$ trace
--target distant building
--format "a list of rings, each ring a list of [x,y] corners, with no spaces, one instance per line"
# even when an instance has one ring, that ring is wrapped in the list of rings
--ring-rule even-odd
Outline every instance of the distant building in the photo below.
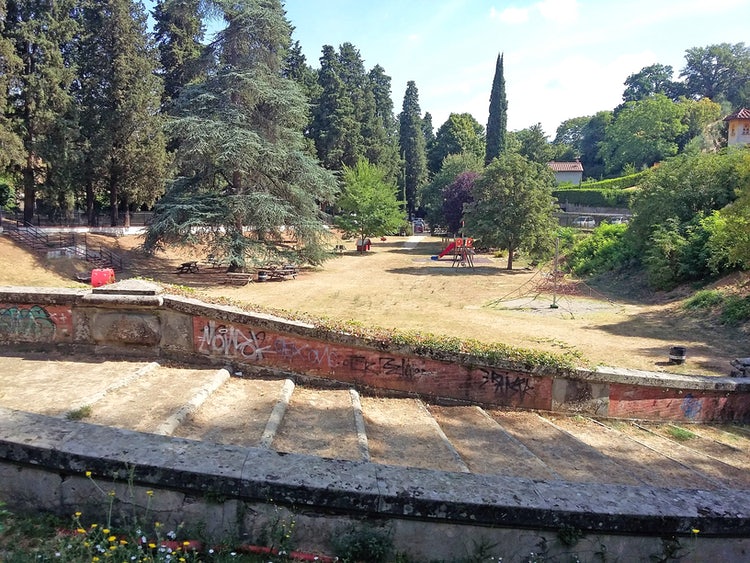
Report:
[[[556,161],[548,162],[548,165],[554,173],[557,184],[566,183],[571,183],[575,185],[580,185],[582,181],[583,171],[583,167],[579,160],[571,162],[558,162]]]
[[[728,125],[728,145],[745,145],[750,144],[750,109],[742,108],[737,111],[724,118]]]

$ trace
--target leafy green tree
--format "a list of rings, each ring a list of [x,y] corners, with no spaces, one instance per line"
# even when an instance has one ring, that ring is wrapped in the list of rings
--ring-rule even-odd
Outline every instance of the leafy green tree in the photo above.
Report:
[[[554,175],[548,165],[533,162],[516,153],[504,153],[488,166],[480,177],[475,181],[472,194],[473,202],[467,205],[465,215],[467,233],[479,239],[483,246],[501,248],[508,251],[507,269],[512,270],[515,251],[526,248],[531,254],[548,254],[553,245],[553,240],[557,222],[552,215],[555,207],[552,191],[555,185]]]
[[[406,208],[409,217],[412,217],[420,202],[420,191],[427,181],[427,163],[423,123],[419,104],[417,87],[414,81],[408,81],[399,120],[400,124],[399,135],[399,144],[404,163],[404,189],[406,200]]]
[[[745,150],[726,150],[719,153],[684,154],[664,162],[645,178],[633,201],[632,207],[634,215],[627,232],[626,237],[634,256],[642,258],[653,284],[663,288],[687,279],[700,279],[729,265],[731,259],[725,264],[711,258],[710,244],[719,245],[717,235],[721,226],[706,220],[714,211],[721,210],[734,201],[739,188],[750,185],[750,158]]]
[[[496,67],[491,91],[487,127],[485,162],[486,165],[501,154],[505,150],[507,126],[507,112],[508,106],[505,89],[503,62],[503,53],[497,56]]]
[[[711,217],[713,221],[712,228],[707,244],[709,259],[708,264],[713,273],[718,273],[725,267],[737,266],[745,270],[750,270],[750,184],[746,184],[738,189],[738,198],[719,212],[715,212]]]
[[[439,172],[433,176],[429,184],[424,187],[422,194],[422,203],[426,219],[432,228],[439,225],[446,226],[447,222],[443,206],[445,189],[456,181],[459,175],[468,172],[480,173],[484,169],[483,158],[473,153],[459,153],[446,156]]]
[[[583,148],[582,143],[584,135],[584,129],[591,120],[591,116],[582,116],[563,121],[558,127],[556,131],[556,135],[553,141],[553,145],[560,146],[570,147],[573,158],[579,158],[583,153]]]
[[[60,130],[69,125],[72,102],[70,87],[75,75],[75,69],[66,61],[65,54],[78,29],[77,22],[73,19],[75,0],[51,0],[43,4],[30,0],[8,0],[4,23],[4,36],[13,46],[13,55],[3,63],[16,72],[9,79],[7,114],[16,135],[23,142],[23,162],[21,166],[24,194],[24,221],[31,222],[35,208],[37,187],[60,162],[68,150],[58,142],[69,137]]]
[[[202,75],[206,63],[203,58],[205,29],[200,9],[202,0],[158,0],[154,9],[153,16],[155,21],[154,34],[162,70],[164,83],[164,102],[173,100],[184,86],[197,79]]]
[[[553,159],[554,149],[547,140],[541,124],[537,123],[531,127],[511,133],[518,152],[527,159],[535,162],[545,164]]]
[[[685,80],[688,95],[696,99],[706,97],[717,102],[728,101],[735,109],[750,104],[750,88],[748,84],[750,80],[750,49],[743,43],[732,44],[722,43],[701,47],[695,47],[687,50],[685,54],[686,63],[680,74]]]
[[[216,73],[208,75],[205,82],[184,87],[176,103],[176,117],[170,125],[170,131],[178,141],[176,156],[177,176],[155,208],[154,219],[148,230],[144,247],[151,252],[166,244],[203,243],[207,253],[226,258],[233,270],[243,269],[249,262],[282,259],[320,263],[330,255],[326,248],[327,231],[320,209],[333,201],[337,192],[335,178],[306,153],[301,129],[305,124],[305,99],[294,81],[283,76],[285,55],[290,43],[291,29],[279,0],[219,0],[218,5],[222,10],[228,27],[218,33],[213,45],[219,65]]]
[[[692,142],[698,146],[697,150],[708,149],[717,150],[722,142],[722,109],[720,105],[707,98],[703,98],[698,101],[682,98],[679,103],[684,107],[683,123],[687,126],[687,130],[678,141],[680,151],[684,151],[688,145]]]
[[[343,174],[343,188],[337,204],[342,213],[335,218],[336,225],[349,235],[354,235],[363,241],[371,237],[386,235],[398,230],[404,223],[406,218],[402,206],[403,202],[398,201],[396,195],[398,190],[397,186],[386,181],[384,173],[376,166],[362,158],[354,168],[344,167]]]
[[[613,120],[613,111],[601,111],[589,118],[589,121],[581,128],[580,149],[580,160],[584,169],[584,174],[586,178],[601,179],[605,173],[605,165],[604,160],[601,155],[601,149],[604,141],[607,128]]]
[[[469,113],[456,114],[452,112],[448,119],[439,128],[428,154],[428,168],[432,174],[439,171],[445,157],[450,154],[471,153],[481,157],[485,154],[484,139],[484,127]]]
[[[472,191],[474,183],[479,176],[479,173],[468,171],[460,173],[452,184],[443,189],[443,214],[447,228],[449,233],[461,233],[465,206],[472,201]]]
[[[674,72],[670,65],[655,64],[643,68],[637,73],[629,75],[625,82],[626,89],[623,94],[623,102],[633,102],[642,100],[656,94],[662,94],[676,102],[684,93],[684,85],[672,80]]]
[[[608,172],[615,173],[621,172],[626,165],[631,164],[638,169],[650,166],[669,157],[676,155],[679,149],[678,140],[688,130],[683,121],[685,108],[661,94],[656,94],[648,98],[638,101],[625,103],[623,108],[616,115],[612,123],[606,128],[605,137],[601,145],[601,152]]]
[[[86,142],[84,180],[90,191],[87,195],[87,210],[93,214],[93,201],[97,192],[108,194],[111,226],[120,224],[120,211],[124,211],[124,224],[129,225],[130,210],[144,205],[151,206],[162,193],[168,162],[165,138],[159,112],[163,91],[163,83],[156,73],[158,66],[157,53],[149,39],[146,16],[140,3],[129,0],[103,0],[87,6],[84,12],[85,39],[81,42],[79,91],[82,134]]]

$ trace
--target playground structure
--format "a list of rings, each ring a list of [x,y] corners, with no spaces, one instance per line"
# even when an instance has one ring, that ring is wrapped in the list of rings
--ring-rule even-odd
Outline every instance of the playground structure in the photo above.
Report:
[[[474,268],[473,255],[474,257],[474,239],[470,237],[457,237],[448,243],[440,254],[430,257],[436,262],[452,252],[452,262],[451,267],[467,267]]]

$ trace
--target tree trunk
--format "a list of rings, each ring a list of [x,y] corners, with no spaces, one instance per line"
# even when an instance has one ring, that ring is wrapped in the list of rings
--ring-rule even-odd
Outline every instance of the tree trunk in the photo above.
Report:
[[[117,226],[119,217],[118,212],[118,182],[115,171],[110,171],[109,193],[110,207],[110,223],[113,228]]]
[[[28,154],[26,166],[23,170],[24,200],[23,219],[24,224],[32,224],[35,210],[35,193],[36,189],[35,182],[35,178],[33,166],[33,158],[31,154]]]
[[[507,252],[509,252],[508,257],[506,269],[508,270],[512,270],[513,266],[514,248],[510,247]]]
[[[123,202],[123,226],[127,228],[130,227],[130,217],[129,204],[127,194],[124,194],[122,198]]]
[[[86,206],[87,226],[95,226],[95,202],[93,182],[88,178],[86,184]]]

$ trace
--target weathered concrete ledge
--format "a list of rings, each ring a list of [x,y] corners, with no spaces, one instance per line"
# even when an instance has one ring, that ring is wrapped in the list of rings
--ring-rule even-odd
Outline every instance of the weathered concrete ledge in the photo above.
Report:
[[[646,560],[661,550],[663,538],[680,538],[695,560],[740,560],[750,545],[750,491],[708,491],[536,481],[495,476],[433,471],[279,453],[270,450],[212,444],[87,424],[0,408],[0,498],[17,510],[48,509],[65,516],[79,509],[88,515],[103,511],[108,502],[100,491],[117,490],[118,510],[131,513],[134,506],[144,510],[147,502],[152,516],[172,526],[182,521],[208,526],[208,532],[218,539],[229,532],[251,538],[280,506],[297,519],[304,518],[304,548],[326,550],[324,541],[343,526],[364,518],[390,529],[398,547],[414,556],[433,559],[465,556],[472,543],[486,538],[529,554],[543,535],[554,546],[556,534],[563,528],[576,529],[626,560]],[[461,541],[435,542],[448,533]],[[154,498],[147,501],[146,489],[155,491]]]
[[[549,367],[521,366],[506,362],[491,363],[465,354],[420,353],[410,348],[321,328],[306,323],[165,294],[157,284],[139,280],[130,280],[90,290],[0,287],[0,344],[91,351],[108,354],[137,355],[227,366],[245,374],[269,373],[338,382],[358,387],[426,397],[434,401],[453,401],[609,417],[696,422],[750,422],[750,382],[739,378],[673,374],[620,369],[558,370]]]

